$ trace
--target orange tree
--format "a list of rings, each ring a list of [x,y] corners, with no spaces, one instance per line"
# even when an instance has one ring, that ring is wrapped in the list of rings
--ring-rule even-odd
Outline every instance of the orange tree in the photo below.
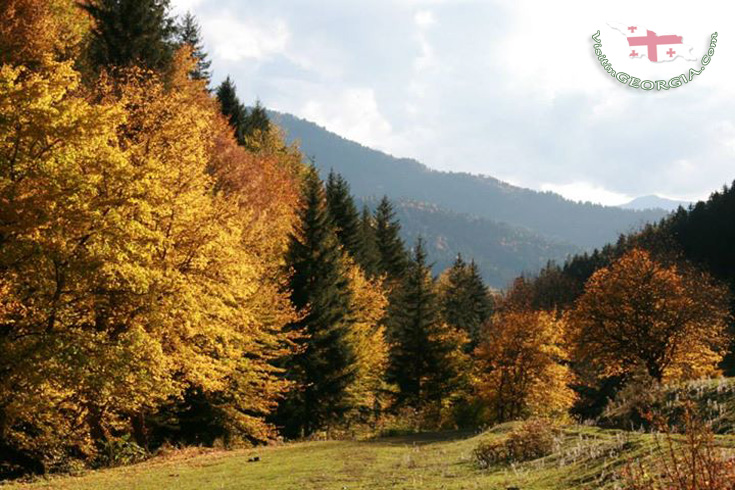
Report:
[[[714,373],[726,341],[725,332],[728,316],[726,289],[713,283],[709,276],[690,267],[663,266],[652,259],[648,252],[636,249],[630,252],[609,267],[598,270],[589,280],[570,317],[576,342],[575,357],[577,361],[602,376],[626,376],[636,370],[644,370],[655,380],[692,378]]]
[[[476,350],[477,367],[476,386],[481,399],[490,407],[490,419],[495,423],[534,415],[550,416],[563,414],[574,402],[574,394],[568,385],[571,381],[571,373],[566,361],[567,355],[564,343],[565,330],[564,321],[556,320],[551,313],[509,309],[493,316],[492,320],[486,327],[480,344]]]

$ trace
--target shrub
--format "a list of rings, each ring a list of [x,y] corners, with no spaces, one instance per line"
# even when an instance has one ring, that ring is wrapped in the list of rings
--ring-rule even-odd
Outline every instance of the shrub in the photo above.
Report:
[[[99,462],[101,466],[115,466],[126,465],[136,463],[144,460],[148,455],[147,451],[132,440],[129,433],[121,437],[108,439],[104,444],[104,448],[100,455]]]
[[[627,430],[652,429],[650,413],[662,413],[666,400],[665,390],[661,383],[650,377],[643,371],[638,371],[632,377],[606,406],[597,424],[601,427]]]
[[[547,419],[534,419],[526,422],[512,431],[505,439],[481,442],[474,450],[474,457],[481,469],[500,464],[507,464],[532,460],[549,455],[553,450],[556,432],[554,427]]]
[[[707,379],[662,385],[644,374],[638,374],[630,380],[625,385],[608,404],[596,424],[604,428],[613,428],[625,430],[656,430],[657,426],[652,419],[651,414],[655,414],[671,432],[684,433],[686,429],[686,404],[691,403],[698,416],[709,424],[715,434],[735,434],[735,379],[729,378]]]
[[[647,463],[641,460],[628,464],[622,471],[622,490],[731,490],[735,488],[735,459],[727,455],[716,445],[711,427],[696,414],[691,403],[686,403],[685,408],[685,432],[682,440],[673,436],[669,427],[656,424],[664,430],[663,443],[659,437],[651,460]]]

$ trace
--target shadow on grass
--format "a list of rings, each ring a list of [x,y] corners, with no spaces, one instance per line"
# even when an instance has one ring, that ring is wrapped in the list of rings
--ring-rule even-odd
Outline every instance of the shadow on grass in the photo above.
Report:
[[[427,432],[416,433],[385,437],[378,437],[364,441],[365,443],[392,446],[417,445],[426,445],[464,440],[473,437],[478,434],[476,430],[459,430],[455,431]]]

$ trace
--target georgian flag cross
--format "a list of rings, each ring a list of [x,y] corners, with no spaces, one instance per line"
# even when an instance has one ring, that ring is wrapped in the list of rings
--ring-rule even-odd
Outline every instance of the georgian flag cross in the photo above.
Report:
[[[626,36],[629,49],[628,53],[628,57],[632,59],[647,57],[652,62],[661,62],[670,61],[679,57],[692,61],[696,61],[696,57],[691,54],[693,47],[682,43],[683,37],[673,34],[660,35],[655,32],[638,25],[628,25],[610,21],[609,26]]]

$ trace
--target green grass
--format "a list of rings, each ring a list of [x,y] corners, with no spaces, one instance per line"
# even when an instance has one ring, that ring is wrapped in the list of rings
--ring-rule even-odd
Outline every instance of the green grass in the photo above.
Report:
[[[235,451],[218,451],[192,448],[157,457],[138,465],[88,472],[79,476],[58,476],[29,483],[0,484],[3,490],[54,488],[59,489],[173,489],[177,490],[202,489],[417,489],[614,489],[618,472],[632,459],[649,456],[656,444],[652,435],[582,426],[567,426],[556,442],[554,452],[545,458],[517,465],[480,470],[473,462],[472,452],[481,440],[503,437],[513,428],[513,424],[504,424],[480,435],[464,432],[427,433],[362,441],[303,442]],[[693,400],[720,434],[717,438],[718,445],[735,453],[735,378],[688,383],[667,388],[660,411],[668,416],[674,405],[670,400],[678,396]],[[247,462],[256,455],[261,459],[257,462]]]
[[[614,472],[634,456],[647,454],[652,446],[651,436],[633,433],[577,426],[567,428],[557,442],[555,452],[548,457],[511,467],[498,467],[481,471],[472,462],[472,450],[482,438],[502,437],[512,426],[507,424],[481,435],[453,432],[421,434],[364,441],[305,442],[230,452],[186,450],[168,457],[159,457],[137,465],[90,472],[80,476],[53,477],[31,483],[10,485],[2,489],[38,488],[75,489],[280,489],[504,489],[516,487],[526,490],[537,489],[594,489],[614,486]],[[254,456],[261,458],[259,462],[247,462]]]

